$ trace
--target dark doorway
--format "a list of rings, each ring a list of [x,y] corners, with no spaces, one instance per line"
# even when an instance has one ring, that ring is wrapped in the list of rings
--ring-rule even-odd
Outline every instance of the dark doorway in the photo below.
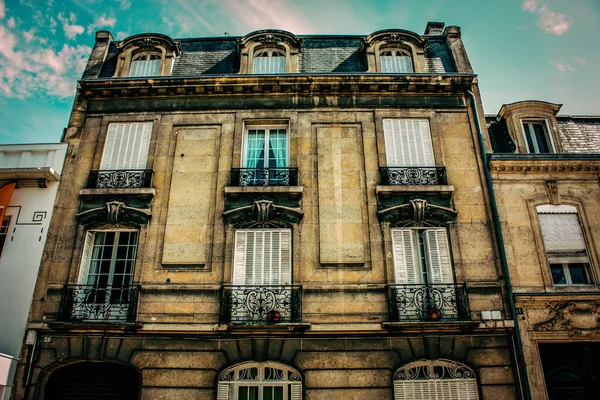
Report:
[[[99,362],[83,362],[62,367],[51,373],[46,386],[44,400],[78,400],[82,399],[91,400],[103,399],[136,400],[140,398],[140,375],[134,368],[115,363]]]
[[[550,400],[586,400],[599,398],[598,385],[600,381],[600,343],[574,343],[566,344],[539,344],[539,347],[548,394]]]

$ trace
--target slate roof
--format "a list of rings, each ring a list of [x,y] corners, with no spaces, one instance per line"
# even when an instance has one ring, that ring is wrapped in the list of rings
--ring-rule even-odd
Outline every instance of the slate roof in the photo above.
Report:
[[[363,73],[367,71],[367,63],[366,56],[360,48],[361,39],[365,36],[354,35],[350,36],[330,35],[299,35],[303,42],[298,58],[299,68],[299,73]],[[239,55],[237,51],[237,41],[241,37],[217,37],[213,38],[199,38],[177,39],[181,44],[182,54],[175,59],[171,76],[222,75],[235,74],[239,73]],[[449,73],[456,72],[451,53],[446,43],[445,37],[428,37],[428,45],[425,56],[428,72],[437,73]],[[117,59],[117,42],[112,42],[107,57],[101,69],[99,77],[108,78],[114,75]]]

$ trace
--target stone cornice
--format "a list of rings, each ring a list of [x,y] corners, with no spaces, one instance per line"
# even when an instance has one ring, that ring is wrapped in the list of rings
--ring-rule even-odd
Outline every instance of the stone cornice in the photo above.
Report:
[[[581,158],[555,159],[516,159],[490,160],[489,166],[492,172],[503,173],[600,173],[600,158],[592,159],[583,157]]]
[[[307,95],[380,94],[412,93],[417,94],[454,94],[461,93],[472,85],[475,77],[473,74],[410,74],[396,75],[382,74],[340,75],[289,74],[276,76],[254,75],[183,77],[121,78],[83,80],[79,81],[79,91],[89,99],[151,97],[177,97],[211,95],[219,96],[268,94],[274,95],[307,94]]]

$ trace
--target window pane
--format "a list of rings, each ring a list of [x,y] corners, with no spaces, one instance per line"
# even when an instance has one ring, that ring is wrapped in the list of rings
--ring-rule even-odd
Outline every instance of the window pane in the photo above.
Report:
[[[528,123],[524,123],[525,138],[526,138],[528,148],[530,153],[536,153],[537,151],[536,147],[535,147],[534,143],[530,129],[530,124]]]
[[[246,168],[264,168],[264,154],[265,134],[265,130],[248,130],[247,141]]]
[[[539,123],[533,123],[532,125],[535,132],[536,141],[538,146],[538,152],[543,153],[547,153],[549,152],[549,148],[545,131],[544,125],[543,125]]]
[[[254,386],[240,386],[239,389],[238,396],[238,400],[258,400],[258,387]]]
[[[571,280],[573,284],[585,284],[589,283],[586,275],[585,268],[585,264],[581,263],[575,263],[569,265],[569,268]]]
[[[552,264],[550,265],[553,282],[555,284],[567,284],[567,282],[562,264]]]

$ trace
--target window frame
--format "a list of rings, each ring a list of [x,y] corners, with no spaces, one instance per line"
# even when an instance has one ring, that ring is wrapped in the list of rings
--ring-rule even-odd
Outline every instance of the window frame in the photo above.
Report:
[[[378,50],[377,58],[378,64],[378,70],[380,73],[391,74],[411,74],[415,72],[414,58],[411,51],[403,46],[381,46]],[[410,71],[384,71],[384,64],[382,61],[382,57],[405,57],[409,59]],[[400,56],[396,55],[387,56],[381,55],[386,52],[396,52],[404,54]]]
[[[140,51],[132,53],[131,61],[129,67],[127,76],[132,78],[149,77],[161,76],[161,69],[163,61],[163,55],[161,49],[145,49]],[[151,75],[147,74],[141,75],[132,75],[132,71],[135,63],[143,62],[142,61],[146,62],[155,61],[159,61],[156,67],[156,73]],[[158,56],[158,59],[140,60],[136,60],[137,57],[147,56],[149,57],[154,56]],[[169,70],[169,75],[171,72]]]
[[[252,60],[252,74],[257,75],[267,75],[284,74],[286,73],[287,55],[286,49],[282,47],[278,46],[270,46],[266,47],[261,47],[255,48],[253,53]],[[281,69],[280,71],[268,72],[259,72],[255,70],[257,65],[256,60],[258,58],[267,58],[272,61],[275,58],[283,58],[283,65],[280,65]],[[272,53],[278,53],[282,55],[274,57]],[[269,54],[266,57],[262,56],[265,53]]]
[[[248,155],[248,141],[249,131],[254,130],[265,130],[264,154],[268,155],[269,146],[269,142],[268,138],[271,130],[279,130],[284,129],[286,134],[286,154],[285,167],[272,167],[275,168],[289,168],[290,164],[290,133],[289,124],[275,123],[277,124],[250,124],[245,122],[244,124],[241,153],[241,168],[251,168],[247,167]],[[271,167],[264,167],[265,161],[269,159],[263,158],[263,169],[267,169]]]
[[[258,395],[257,400],[260,400],[264,398],[263,388],[268,387],[283,387],[283,400],[300,400],[303,398],[302,393],[303,380],[299,372],[295,369],[284,364],[270,361],[260,362],[249,361],[234,365],[222,371],[217,382],[218,389],[217,396],[217,400],[239,400],[240,395],[239,390],[242,387],[258,387]],[[268,368],[275,369],[282,371],[282,378],[285,374],[285,379],[265,379],[266,375],[264,371]],[[254,367],[257,371],[256,376],[250,379],[240,379],[240,372],[246,370],[253,369]]]
[[[519,120],[520,124],[522,137],[525,145],[527,152],[531,154],[551,154],[556,152],[556,149],[552,135],[550,133],[550,127],[547,119],[531,118],[522,118]],[[537,123],[543,125],[545,140],[546,138],[549,152],[540,152],[539,149],[530,149],[526,131],[525,130],[525,124],[529,125],[529,130],[531,135],[533,125]],[[532,143],[534,144],[534,147],[538,147],[537,140],[533,140],[536,138],[532,138]]]

